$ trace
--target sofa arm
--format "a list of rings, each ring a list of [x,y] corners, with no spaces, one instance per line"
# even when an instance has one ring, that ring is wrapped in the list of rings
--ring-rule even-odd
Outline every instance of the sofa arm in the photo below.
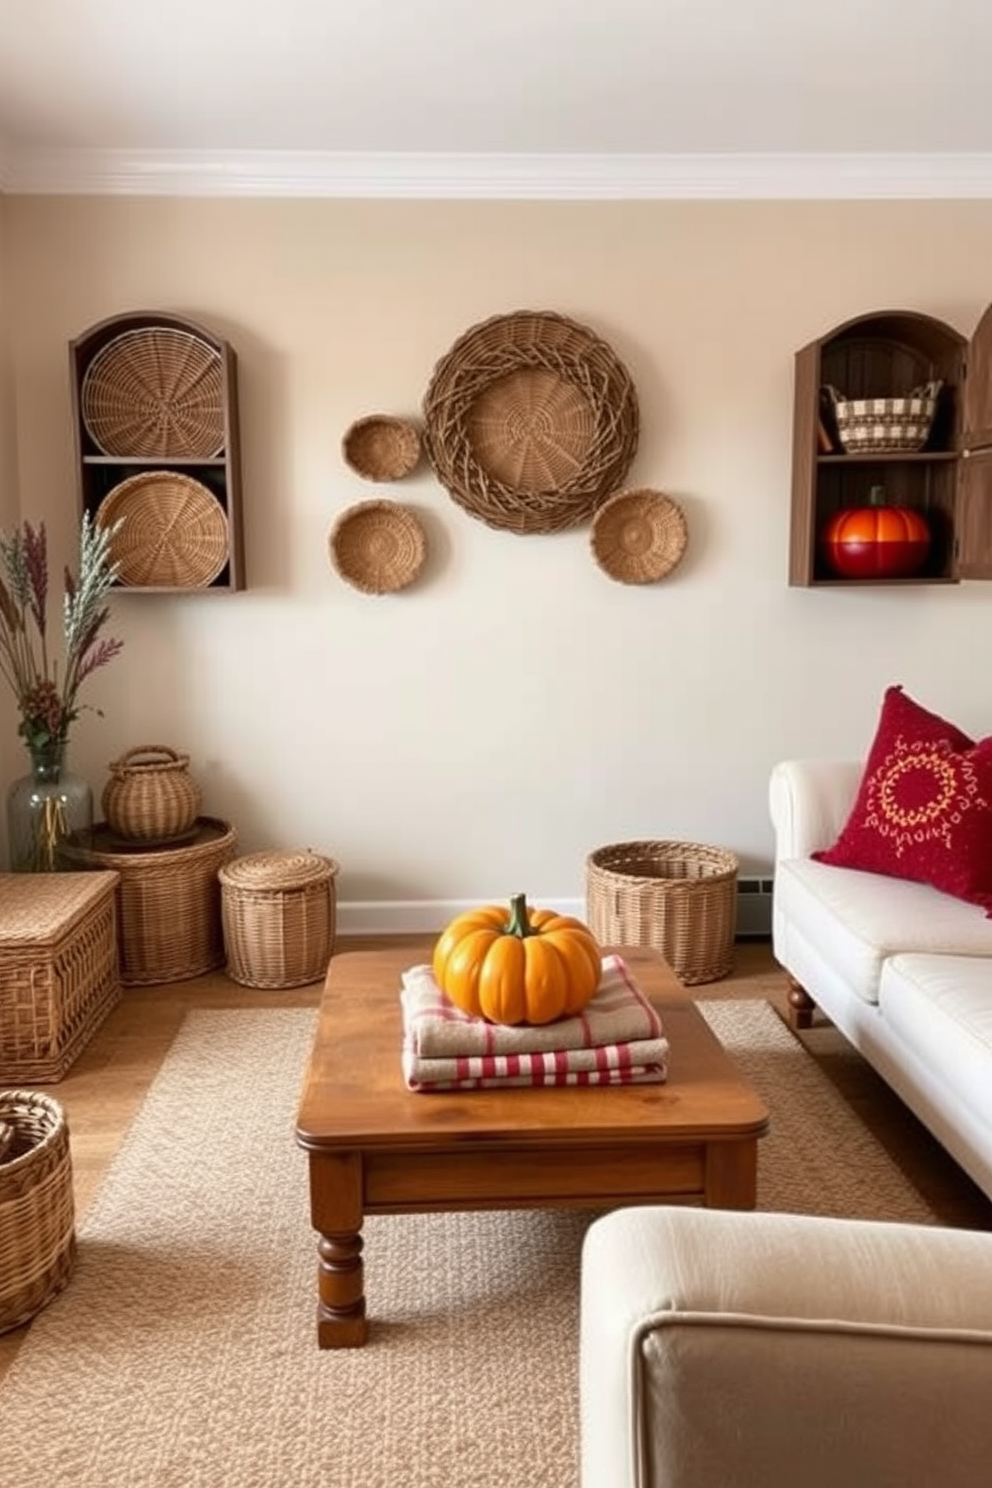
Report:
[[[898,1484],[900,1488],[972,1488],[987,1475],[992,1449],[992,1234],[918,1225],[665,1206],[615,1211],[590,1225],[582,1254],[580,1352],[581,1488],[707,1488],[726,1483],[738,1488]]]
[[[854,803],[863,770],[863,762],[808,759],[784,761],[776,764],[771,773],[769,788],[769,808],[775,835],[775,861],[806,857],[833,844],[846,822]]]

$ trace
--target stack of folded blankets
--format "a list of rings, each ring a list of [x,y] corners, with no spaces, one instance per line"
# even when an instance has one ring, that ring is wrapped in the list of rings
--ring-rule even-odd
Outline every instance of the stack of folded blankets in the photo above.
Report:
[[[543,1025],[499,1025],[461,1011],[438,987],[429,965],[417,965],[403,973],[401,996],[403,1019],[402,1069],[408,1089],[427,1092],[522,1086],[581,1086],[656,1083],[666,1080],[668,1046],[660,1017],[635,982],[624,960],[616,954],[603,958],[601,979],[597,992],[581,1014]]]

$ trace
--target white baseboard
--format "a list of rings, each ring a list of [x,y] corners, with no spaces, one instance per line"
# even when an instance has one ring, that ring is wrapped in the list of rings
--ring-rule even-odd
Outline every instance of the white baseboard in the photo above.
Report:
[[[408,901],[339,901],[336,907],[336,930],[339,935],[364,936],[399,934],[438,933],[458,914],[477,907],[483,901],[475,899],[466,901],[452,900]],[[582,898],[564,899],[533,897],[531,903],[582,919],[585,915],[585,902]]]

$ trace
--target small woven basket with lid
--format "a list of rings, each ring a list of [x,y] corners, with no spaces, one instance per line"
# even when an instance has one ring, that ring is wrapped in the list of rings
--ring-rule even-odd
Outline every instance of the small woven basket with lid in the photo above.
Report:
[[[318,981],[324,977],[334,947],[336,902],[335,879],[339,865],[332,859],[307,851],[262,851],[232,860],[219,871],[228,976],[242,985],[259,988],[289,988]]]
[[[659,950],[685,985],[716,981],[731,972],[736,929],[737,857],[726,849],[698,843],[669,841],[632,841],[596,848],[586,859],[587,922],[594,936],[603,944],[651,945]]]
[[[175,841],[195,827],[201,801],[200,788],[189,773],[189,755],[161,745],[142,745],[134,747],[109,765],[110,777],[102,793],[102,805],[107,825],[121,838],[150,845]]]
[[[0,1333],[26,1322],[64,1288],[71,1275],[76,1256],[71,1160],[67,1122],[61,1104],[45,1093],[3,1089],[0,1093],[0,1128],[9,1133],[0,1162]]]

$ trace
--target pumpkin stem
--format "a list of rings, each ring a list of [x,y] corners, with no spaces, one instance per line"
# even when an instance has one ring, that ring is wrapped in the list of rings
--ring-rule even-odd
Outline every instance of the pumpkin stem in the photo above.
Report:
[[[869,495],[869,505],[873,507],[882,507],[885,503],[885,493],[883,485],[874,485],[870,488]]]
[[[505,933],[523,938],[530,936],[536,933],[530,926],[526,902],[526,896],[523,892],[510,897],[510,918]]]

